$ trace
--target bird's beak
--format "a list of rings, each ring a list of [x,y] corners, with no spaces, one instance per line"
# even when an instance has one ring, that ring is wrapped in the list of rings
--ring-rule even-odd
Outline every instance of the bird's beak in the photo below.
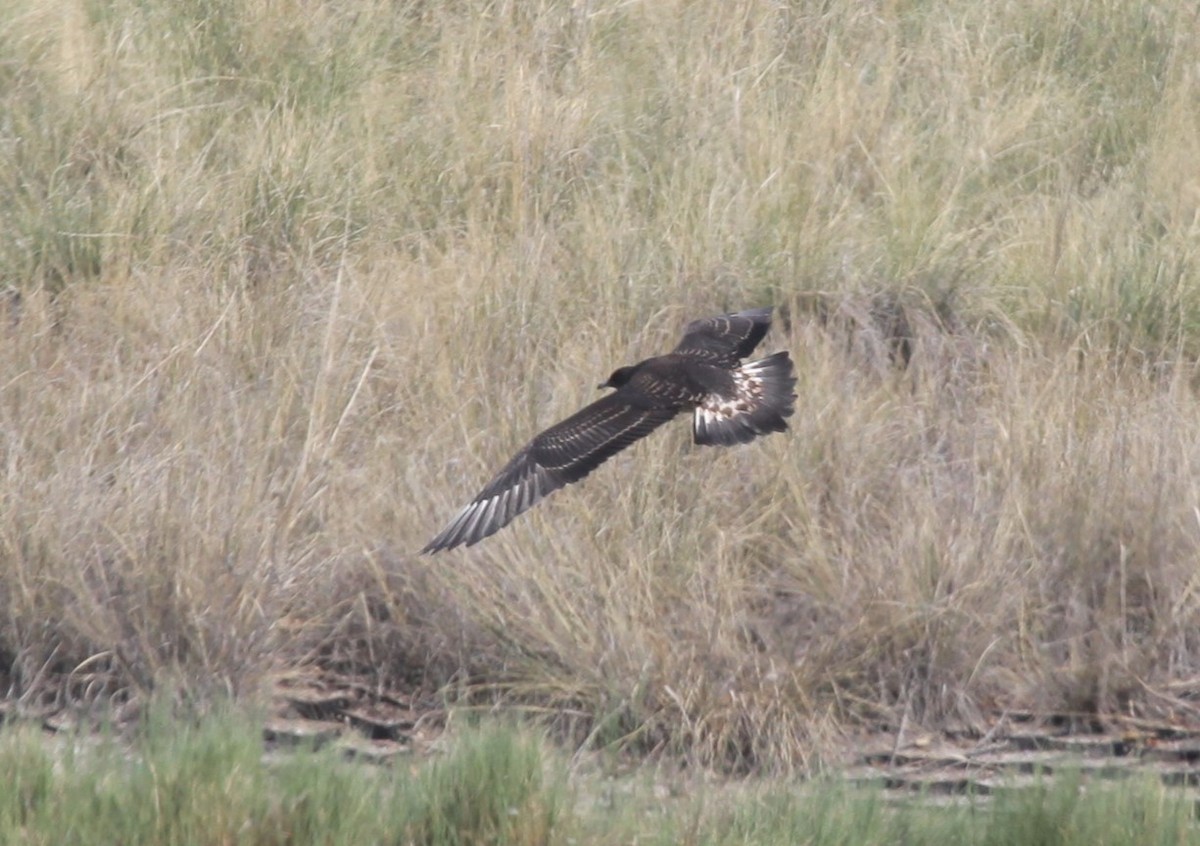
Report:
[[[603,389],[607,387],[608,387],[606,383],[601,383],[597,385],[597,389]]]

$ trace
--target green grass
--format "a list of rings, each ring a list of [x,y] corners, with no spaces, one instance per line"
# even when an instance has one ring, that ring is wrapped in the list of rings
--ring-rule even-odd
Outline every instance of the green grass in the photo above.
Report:
[[[561,782],[546,778],[540,744],[527,735],[503,728],[465,732],[446,755],[419,765],[403,760],[392,769],[345,761],[337,752],[293,751],[265,761],[259,725],[252,715],[223,709],[202,719],[154,714],[131,742],[110,736],[45,736],[29,725],[3,729],[0,757],[11,776],[0,790],[0,835],[6,842],[166,844],[221,843],[266,844],[345,843],[548,843],[565,808],[566,793]]]
[[[794,773],[836,756],[858,727],[989,728],[1005,709],[1171,718],[1194,713],[1200,653],[1197,355],[1199,348],[1197,32],[1187,5],[1085,0],[776,3],[458,2],[188,4],[167,0],[14,0],[0,9],[0,543],[0,687],[27,701],[136,702],[166,688],[198,702],[233,694],[255,700],[276,668],[317,664],[376,682],[539,715],[565,739],[742,771]],[[781,316],[764,352],[790,348],[799,368],[792,432],[731,451],[693,449],[682,423],[637,446],[478,547],[429,560],[415,553],[537,429],[576,410],[615,367],[670,348],[688,319],[773,303]],[[902,372],[889,355],[907,325],[912,365]]]
[[[0,787],[0,839],[27,844],[262,844],[383,843],[458,844],[605,844],[609,843],[806,844],[1078,844],[1175,844],[1200,842],[1188,800],[1148,780],[1082,787],[1076,778],[1060,777],[1054,784],[1002,793],[994,799],[941,810],[918,799],[902,804],[888,802],[876,791],[821,782],[719,783],[684,775],[669,789],[649,771],[614,778],[598,772],[570,772],[563,758],[530,733],[494,723],[451,734],[443,751],[431,758],[400,759],[387,767],[348,762],[335,751],[298,749],[264,760],[257,720],[246,714],[222,709],[201,719],[153,715],[133,739],[43,734],[33,726],[16,724],[0,729],[0,763],[7,775]]]

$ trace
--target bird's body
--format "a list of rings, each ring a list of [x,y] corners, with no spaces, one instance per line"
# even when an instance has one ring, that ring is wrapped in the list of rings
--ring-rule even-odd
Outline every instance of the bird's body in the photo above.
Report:
[[[696,444],[730,445],[748,442],[758,435],[787,430],[786,418],[794,412],[794,368],[786,350],[753,362],[742,363],[769,330],[771,308],[762,308],[695,321],[688,326],[681,342],[673,351],[614,371],[602,386],[616,390],[533,438],[422,552],[432,553],[464,544],[472,545],[498,530],[549,493],[584,477],[607,459],[684,411],[694,410],[693,435]]]

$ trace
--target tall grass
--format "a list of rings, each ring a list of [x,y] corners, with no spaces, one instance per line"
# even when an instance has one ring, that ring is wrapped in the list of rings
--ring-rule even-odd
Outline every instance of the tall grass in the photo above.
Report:
[[[986,725],[1005,708],[1195,717],[1197,654],[1197,333],[1195,17],[1186,7],[1118,2],[866,4],[688,3],[218,4],[20,1],[0,10],[0,509],[0,653],[6,688],[29,704],[137,698],[160,686],[207,695],[255,692],[270,667],[312,662],[486,702],[525,706],[587,742],[680,752],[714,764],[784,769],[816,763],[856,724]],[[532,433],[579,407],[612,368],[669,348],[689,318],[773,302],[782,317],[766,347],[792,349],[801,378],[792,432],[731,451],[692,449],[682,425],[636,447],[477,548],[427,560],[414,553]],[[912,362],[895,366],[899,326]]]

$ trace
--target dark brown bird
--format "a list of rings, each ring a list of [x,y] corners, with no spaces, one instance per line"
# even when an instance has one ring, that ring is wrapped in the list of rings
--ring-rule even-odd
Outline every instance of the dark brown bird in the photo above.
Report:
[[[686,410],[693,409],[693,442],[702,445],[730,445],[747,442],[759,435],[787,430],[786,418],[794,412],[794,369],[787,350],[743,365],[742,360],[752,352],[769,330],[772,308],[767,307],[690,322],[680,343],[671,353],[615,370],[601,386],[616,390],[540,434],[527,444],[421,552],[425,554],[475,543],[494,533],[553,491],[581,479],[613,455]]]

